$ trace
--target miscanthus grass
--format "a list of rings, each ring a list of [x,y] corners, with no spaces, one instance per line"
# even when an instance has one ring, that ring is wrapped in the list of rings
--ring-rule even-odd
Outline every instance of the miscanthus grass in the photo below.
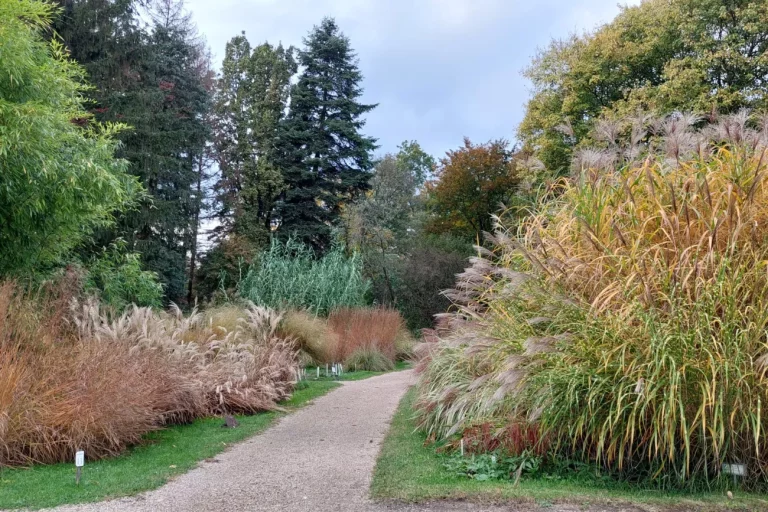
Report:
[[[427,354],[420,392],[421,425],[436,439],[460,433],[476,422],[524,421],[537,428],[552,456],[585,458],[626,480],[650,480],[666,488],[711,484],[723,476],[723,464],[747,464],[746,486],[761,487],[766,483],[766,416],[768,353],[768,179],[766,175],[768,126],[763,117],[753,122],[744,112],[698,131],[692,127],[696,119],[678,116],[655,123],[655,134],[641,150],[610,145],[577,169],[572,178],[559,183],[555,196],[513,233],[501,221],[490,239],[493,251],[482,250],[449,294],[457,309],[443,320],[452,327]]]

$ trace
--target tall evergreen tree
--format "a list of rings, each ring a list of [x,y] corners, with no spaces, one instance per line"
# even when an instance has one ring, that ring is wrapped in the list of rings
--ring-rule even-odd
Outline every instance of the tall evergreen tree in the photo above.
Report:
[[[292,87],[290,111],[281,129],[281,166],[286,187],[280,198],[277,210],[277,221],[284,236],[294,235],[321,250],[330,244],[331,227],[339,220],[342,206],[367,188],[373,163],[370,155],[376,147],[376,140],[360,133],[365,123],[362,116],[377,106],[360,104],[362,75],[348,38],[341,33],[335,21],[326,17],[304,40],[305,48],[299,52],[299,60],[302,70],[297,83]]]
[[[92,110],[100,121],[122,121],[132,128],[123,134],[120,155],[130,162],[130,171],[139,178],[149,194],[139,208],[120,216],[117,227],[101,234],[94,243],[97,250],[119,237],[127,240],[129,250],[140,251],[144,266],[158,273],[165,287],[167,299],[178,301],[184,297],[190,236],[200,199],[195,192],[199,167],[196,163],[208,137],[204,116],[209,107],[209,95],[201,62],[205,60],[205,53],[181,0],[158,0],[146,10],[151,21],[146,28],[139,23],[137,14],[142,2],[138,0],[63,0],[64,12],[56,27],[75,59],[85,66],[94,85]]]
[[[227,45],[215,101],[215,150],[221,176],[216,185],[219,202],[218,216],[220,221],[218,232],[220,240],[231,235],[242,237],[253,247],[263,246],[267,241],[272,227],[274,204],[284,185],[277,159],[278,128],[287,108],[291,77],[297,72],[292,48],[285,49],[280,45],[274,47],[267,42],[252,49],[244,34],[233,38]]]

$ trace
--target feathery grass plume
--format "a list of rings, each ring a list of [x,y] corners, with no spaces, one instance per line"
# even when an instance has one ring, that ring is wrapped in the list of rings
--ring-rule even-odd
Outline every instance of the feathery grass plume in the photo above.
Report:
[[[69,461],[76,449],[85,449],[91,459],[117,455],[127,447],[140,441],[143,435],[170,423],[187,422],[199,417],[225,413],[250,413],[277,408],[277,403],[291,395],[298,371],[296,342],[276,334],[280,316],[273,311],[251,305],[243,308],[219,308],[203,314],[194,312],[186,317],[177,307],[165,313],[135,306],[118,316],[104,313],[97,299],[76,299],[70,291],[76,288],[65,282],[30,293],[11,283],[0,283],[0,467]]]
[[[696,131],[693,116],[657,124],[662,130],[645,154],[613,171],[587,169],[575,180],[562,182],[560,197],[547,203],[514,234],[500,225],[489,239],[494,243],[493,270],[477,269],[489,282],[480,287],[477,276],[464,277],[454,294],[457,301],[450,320],[455,329],[433,347],[420,379],[421,426],[435,438],[446,437],[484,423],[525,422],[538,428],[552,455],[585,458],[629,480],[649,479],[664,487],[683,487],[719,479],[723,463],[746,463],[749,471],[745,486],[764,486],[767,465],[764,403],[768,397],[766,377],[768,298],[768,184],[762,126],[741,114]],[[514,281],[512,276],[520,271],[528,277]]]
[[[294,340],[279,337],[277,331],[281,316],[272,310],[249,304],[242,308],[228,306],[214,309],[203,315],[195,311],[186,317],[175,307],[169,312],[158,313],[148,308],[135,307],[112,321],[93,312],[80,313],[78,321],[84,325],[96,318],[96,323],[91,327],[93,336],[103,340],[129,346],[132,354],[153,353],[168,359],[176,374],[185,376],[190,385],[181,395],[180,403],[169,411],[174,415],[194,417],[204,415],[230,413],[253,413],[277,408],[276,402],[290,397],[298,370],[298,351]],[[200,395],[203,400],[190,400],[191,392]],[[183,404],[196,404],[191,410],[183,410]]]
[[[0,283],[0,467],[69,461],[76,449],[85,449],[93,459],[115,455],[131,444],[138,442],[143,434],[163,426],[162,398],[165,382],[160,377],[166,370],[164,361],[146,357],[136,358],[130,354],[128,347],[114,346],[92,338],[81,338],[68,322],[67,295],[56,295],[55,290],[42,290],[34,294],[22,290],[12,283]]]
[[[279,330],[283,337],[294,339],[298,344],[302,352],[309,356],[311,364],[319,365],[337,362],[334,358],[336,354],[339,341],[338,336],[329,327],[326,320],[306,311],[290,310],[283,315]]]
[[[337,348],[333,358],[337,361],[345,361],[355,352],[360,349],[375,350],[394,363],[399,352],[398,341],[402,339],[402,332],[406,329],[404,321],[397,310],[385,308],[343,308],[335,311],[328,317],[328,325],[338,338]]]

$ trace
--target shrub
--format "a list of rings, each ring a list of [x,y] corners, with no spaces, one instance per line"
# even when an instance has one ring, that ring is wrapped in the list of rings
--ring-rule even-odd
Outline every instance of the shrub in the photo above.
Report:
[[[368,371],[381,372],[390,371],[394,369],[394,365],[393,361],[385,356],[376,348],[357,348],[351,355],[346,358],[344,364],[347,369],[354,371],[359,371],[364,370]]]
[[[355,254],[348,257],[341,246],[336,246],[323,256],[319,258],[315,256],[311,248],[290,238],[285,244],[273,239],[268,251],[259,255],[238,285],[238,291],[241,296],[257,305],[279,309],[304,309],[321,316],[325,316],[333,310],[341,307],[364,306],[369,285],[362,275],[360,258]]]
[[[162,307],[163,288],[159,281],[156,273],[142,270],[139,254],[126,252],[125,243],[116,243],[105,249],[100,257],[93,259],[88,265],[85,287],[86,291],[98,294],[104,304],[120,311],[132,304],[151,307]]]
[[[563,182],[559,197],[526,222],[519,237],[499,226],[493,238],[494,252],[475,259],[449,295],[457,306],[456,314],[447,316],[453,330],[433,349],[420,382],[421,425],[439,438],[487,421],[527,422],[537,427],[555,454],[589,460],[627,479],[650,479],[663,486],[684,486],[719,478],[724,462],[748,464],[747,486],[764,483],[766,418],[761,409],[768,395],[765,378],[768,276],[763,267],[768,258],[768,179],[764,172],[768,124],[764,118],[758,132],[747,128],[746,116],[736,116],[698,133],[675,117],[658,124],[667,133],[657,141],[662,152],[617,168],[615,155],[603,169],[589,164],[574,182]]]
[[[13,1],[3,0],[0,4],[0,124],[2,131],[0,142],[0,209],[2,216],[0,235],[0,275],[28,276],[31,272],[42,271],[56,264],[94,231],[114,221],[113,213],[129,209],[140,196],[141,187],[137,179],[128,174],[126,161],[114,158],[122,125],[100,125],[86,110],[86,83],[84,69],[68,57],[58,38],[51,38],[50,21],[57,11],[53,3],[29,0]]]
[[[450,305],[450,301],[440,293],[451,287],[455,281],[455,276],[465,268],[468,257],[472,255],[471,243],[449,235],[431,235],[421,237],[407,248],[405,255],[399,259],[393,270],[396,305],[411,329],[427,328],[432,326],[434,315],[446,311]]]
[[[328,326],[326,320],[305,311],[290,310],[284,314],[280,327],[280,331],[284,337],[296,340],[302,351],[309,356],[311,364],[327,364],[338,362],[334,357],[337,351],[338,337]]]

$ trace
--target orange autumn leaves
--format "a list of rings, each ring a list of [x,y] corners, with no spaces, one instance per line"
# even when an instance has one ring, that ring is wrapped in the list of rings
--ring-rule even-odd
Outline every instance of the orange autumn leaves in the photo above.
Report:
[[[430,208],[433,214],[427,225],[427,231],[433,233],[447,233],[476,236],[481,235],[483,231],[492,231],[492,215],[515,194],[519,180],[515,167],[516,153],[508,148],[508,142],[501,139],[481,144],[474,144],[465,136],[463,147],[447,152],[445,157],[441,159],[436,172],[437,179],[427,182],[426,188]]]

